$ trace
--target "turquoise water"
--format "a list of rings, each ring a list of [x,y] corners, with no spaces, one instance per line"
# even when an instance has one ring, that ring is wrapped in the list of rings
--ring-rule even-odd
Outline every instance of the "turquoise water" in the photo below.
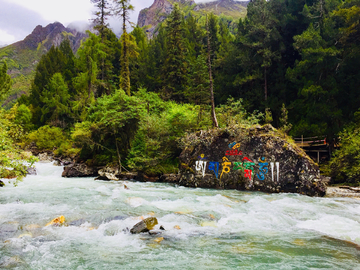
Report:
[[[92,178],[61,178],[62,167],[56,167],[49,163],[37,164],[39,175],[26,177],[16,188],[9,184],[0,190],[0,268],[15,269],[280,269],[360,269],[360,200],[348,198],[313,198],[296,194],[270,194],[229,190],[192,189],[160,183],[118,182],[108,182],[96,181]],[[140,220],[154,215],[166,230],[160,235],[139,234],[134,236],[127,231]],[[49,221],[62,215],[66,218],[65,226],[45,226]]]

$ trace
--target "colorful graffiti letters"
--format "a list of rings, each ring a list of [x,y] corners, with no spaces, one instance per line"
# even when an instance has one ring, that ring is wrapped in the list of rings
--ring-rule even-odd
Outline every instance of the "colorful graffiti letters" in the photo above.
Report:
[[[240,170],[244,171],[245,175],[245,177],[250,179],[251,181],[252,179],[252,173],[254,169],[255,164],[253,161],[246,157],[244,157],[243,160],[243,162],[234,162],[234,166],[233,169],[236,170]],[[246,161],[248,162],[245,162]]]
[[[223,157],[223,161],[222,165],[223,167],[222,172],[220,176],[220,180],[221,178],[224,172],[225,173],[229,173],[230,171],[231,162],[229,162],[229,160],[225,157]]]
[[[268,163],[264,157],[263,156],[260,160],[259,158],[259,164],[258,162],[259,168],[259,174],[258,172],[257,176],[259,180],[264,180],[265,178],[265,176],[268,172]]]
[[[210,171],[214,171],[216,178],[218,178],[219,164],[219,162],[209,162],[209,169]]]
[[[238,151],[237,149],[233,150],[227,150],[225,155],[234,156],[242,155],[242,151]]]
[[[262,181],[264,180],[269,171],[269,161],[268,163],[265,157],[260,157],[257,166],[249,157],[243,157],[241,162],[233,162],[233,170],[241,170],[244,172],[244,176],[249,179],[251,184],[255,168],[258,169],[257,178]],[[222,168],[220,178],[225,174],[231,173],[231,166],[232,162],[227,158],[230,156],[240,156],[244,154],[240,150],[240,143],[234,142],[228,145],[230,149],[226,151],[225,155],[222,159]],[[198,158],[201,160],[196,161],[196,171],[201,172],[204,178],[207,164],[204,154],[201,154]],[[271,174],[272,180],[274,183],[274,171],[276,167],[276,180],[278,183],[279,179],[280,167],[279,162],[270,162]],[[214,172],[216,178],[219,178],[219,172],[220,162],[208,162],[208,169]]]

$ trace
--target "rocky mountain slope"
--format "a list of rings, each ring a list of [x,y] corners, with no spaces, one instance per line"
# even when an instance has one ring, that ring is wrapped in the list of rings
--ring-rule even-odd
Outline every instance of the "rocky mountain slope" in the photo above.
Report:
[[[33,78],[35,68],[41,56],[47,52],[53,45],[59,46],[64,39],[69,38],[71,46],[74,52],[79,48],[82,39],[88,36],[83,32],[79,32],[74,29],[67,28],[57,21],[44,27],[39,25],[34,29],[32,33],[23,40],[7,46],[0,49],[0,61],[6,60],[8,66],[9,72],[13,80],[13,87],[10,96],[5,103],[5,105],[20,97],[23,93],[27,93],[29,89],[31,81]]]
[[[155,30],[157,25],[166,19],[171,12],[175,3],[178,3],[181,8],[186,11],[192,11],[196,13],[202,14],[206,12],[212,12],[217,15],[221,15],[230,16],[236,19],[246,16],[246,7],[249,1],[221,0],[219,0],[212,2],[196,4],[193,0],[155,0],[153,4],[148,8],[141,10],[138,19],[138,26],[142,27],[147,26],[147,31],[150,37],[152,36]]]
[[[200,10],[208,12],[211,12],[217,15],[224,14],[222,15],[230,16],[236,19],[242,18],[245,17],[246,13],[246,8],[249,1],[244,1],[224,0],[213,1],[215,2],[202,3],[198,4],[199,11]]]

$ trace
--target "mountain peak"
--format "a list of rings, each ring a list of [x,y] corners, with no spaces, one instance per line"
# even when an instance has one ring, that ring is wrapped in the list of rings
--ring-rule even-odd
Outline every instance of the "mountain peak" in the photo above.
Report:
[[[86,37],[85,33],[79,32],[74,29],[67,28],[59,22],[54,22],[44,27],[40,25],[36,26],[30,35],[26,36],[25,39],[12,45],[20,49],[27,49],[34,50],[39,49],[41,46],[45,52],[49,50],[53,45],[58,47],[65,38],[69,38],[73,51],[76,51],[80,45],[80,42],[82,38]]]
[[[179,3],[180,7],[193,6],[194,11],[202,11],[212,12],[217,15],[224,14],[224,15],[231,16],[237,19],[241,17],[245,17],[246,11],[246,7],[249,1],[222,0],[219,0],[212,2],[203,3],[196,5],[193,0],[154,0],[153,4],[148,8],[146,8],[140,11],[138,19],[138,26],[141,27],[148,26],[147,32],[151,38],[154,32],[157,25],[166,19],[171,12],[175,3]]]

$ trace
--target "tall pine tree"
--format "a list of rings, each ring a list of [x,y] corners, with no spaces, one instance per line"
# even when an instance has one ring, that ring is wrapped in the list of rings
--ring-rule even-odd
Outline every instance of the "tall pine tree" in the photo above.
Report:
[[[122,52],[120,60],[121,65],[120,84],[120,88],[123,89],[130,97],[131,91],[130,77],[129,60],[129,46],[130,38],[127,32],[127,21],[130,25],[129,16],[130,11],[134,10],[134,7],[130,4],[130,0],[114,0],[115,6],[116,4],[115,11],[115,15],[120,17],[122,21],[122,31],[123,31],[121,39],[122,45]]]
[[[187,77],[188,73],[187,68],[187,53],[184,42],[184,22],[182,14],[177,3],[175,4],[173,10],[167,19],[165,31],[166,31],[166,56],[162,71],[163,73],[163,92],[164,98],[179,101],[184,101],[184,94],[187,84]]]

